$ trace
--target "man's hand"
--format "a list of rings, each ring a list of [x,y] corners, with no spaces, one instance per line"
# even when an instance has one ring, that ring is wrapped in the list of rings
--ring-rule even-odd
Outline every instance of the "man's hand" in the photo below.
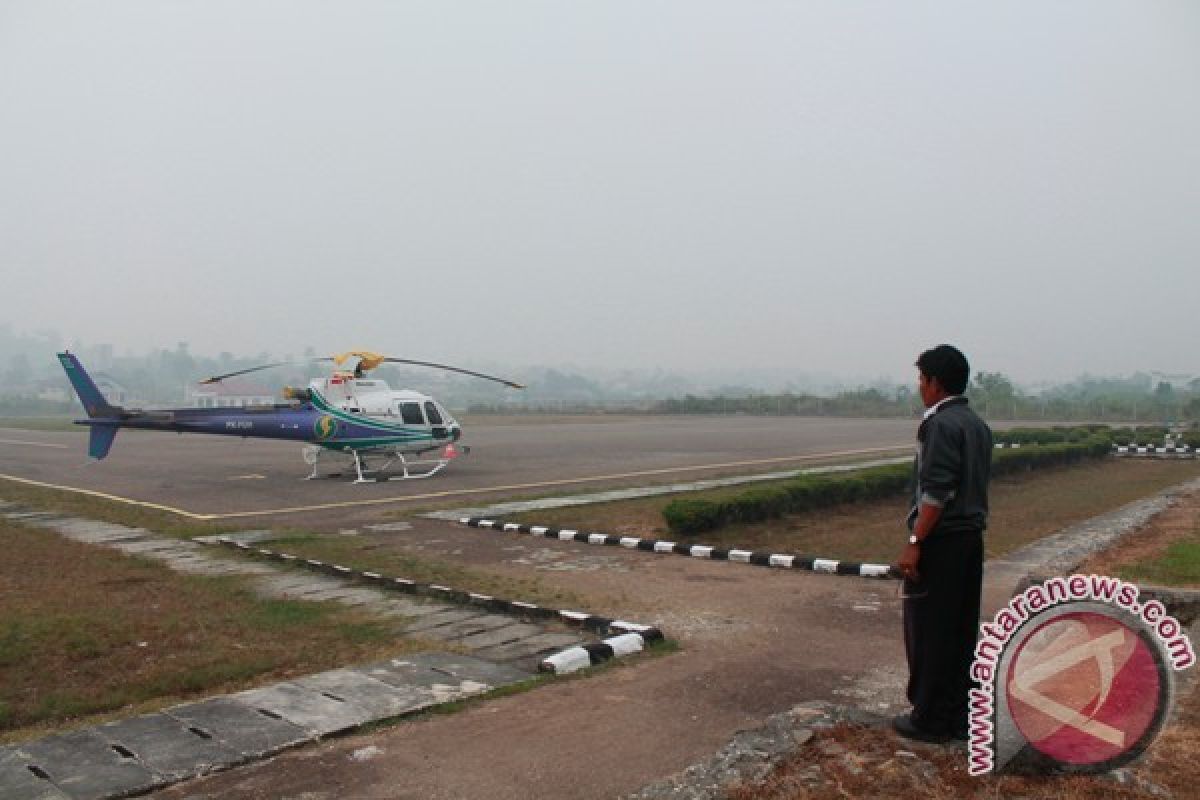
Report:
[[[919,574],[917,568],[920,557],[920,547],[916,544],[907,544],[902,552],[897,564],[897,568],[901,575],[910,580],[915,581],[919,581]]]

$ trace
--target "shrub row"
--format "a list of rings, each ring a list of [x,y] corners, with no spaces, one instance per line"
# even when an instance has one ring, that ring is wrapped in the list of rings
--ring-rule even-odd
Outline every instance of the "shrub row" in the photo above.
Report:
[[[1105,427],[1103,426],[1087,426],[1069,427],[1057,426],[1049,428],[1015,428],[1007,430],[994,432],[995,443],[1029,445],[1041,445],[1068,442],[1082,442]]]
[[[1145,426],[1134,428],[1127,427],[1113,429],[1111,435],[1114,444],[1125,446],[1133,444],[1163,446],[1167,431],[1166,427],[1156,426],[1149,427]]]
[[[898,464],[870,468],[846,474],[801,476],[773,486],[755,488],[716,498],[680,498],[669,503],[662,512],[670,531],[681,534],[692,534],[719,528],[734,522],[757,522],[787,514],[890,496],[904,491],[910,482],[911,465]]]
[[[669,528],[674,534],[689,535],[716,529],[732,523],[751,523],[840,504],[859,502],[898,495],[910,489],[912,465],[899,464],[871,468],[842,474],[801,476],[782,483],[709,498],[697,497],[675,499],[666,505],[662,512]],[[992,475],[1002,475],[1043,467],[1074,464],[1089,458],[1103,457],[1111,451],[1112,441],[1105,432],[1097,432],[1080,441],[1062,442],[995,451],[992,463]]]

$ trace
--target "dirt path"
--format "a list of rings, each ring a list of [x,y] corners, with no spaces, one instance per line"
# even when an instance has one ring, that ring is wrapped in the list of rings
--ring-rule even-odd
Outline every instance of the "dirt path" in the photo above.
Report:
[[[412,530],[379,545],[480,565],[518,577],[534,567],[542,579],[594,599],[593,611],[658,625],[682,644],[680,653],[640,660],[577,679],[564,680],[525,694],[488,701],[452,715],[425,718],[283,754],[269,761],[176,786],[157,795],[161,798],[290,798],[312,800],[331,798],[494,798],[498,800],[619,797],[708,757],[739,730],[758,726],[769,715],[810,699],[852,704],[885,714],[902,709],[905,669],[899,633],[900,605],[893,582],[792,572],[519,537],[416,520]],[[1200,511],[1200,494],[1195,494],[1154,522],[1164,528]],[[1013,577],[998,569],[988,573],[985,589],[1010,591]]]
[[[321,798],[613,798],[676,771],[710,754],[738,730],[756,725],[769,714],[816,697],[844,702],[843,692],[882,667],[895,669],[903,662],[895,584],[608,550],[599,562],[593,549],[566,543],[520,541],[428,522],[405,539],[407,546],[427,552],[454,551],[469,541],[472,559],[494,559],[505,569],[529,569],[514,562],[542,553],[543,578],[623,606],[622,614],[660,625],[683,645],[680,652],[611,668],[599,674],[560,682],[526,694],[490,701],[453,715],[437,716],[284,754],[260,764],[184,784],[158,794],[164,798],[268,797]]]

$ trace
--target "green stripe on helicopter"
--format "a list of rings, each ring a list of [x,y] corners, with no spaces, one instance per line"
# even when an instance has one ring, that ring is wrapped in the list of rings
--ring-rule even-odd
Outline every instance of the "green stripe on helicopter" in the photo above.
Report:
[[[312,390],[311,395],[313,405],[323,413],[342,421],[365,427],[374,428],[384,432],[411,435],[419,435],[409,427],[401,423],[392,423],[365,415],[350,413],[331,405],[316,390]],[[323,439],[331,436],[334,432],[325,433],[319,428],[316,432],[318,437]],[[320,418],[317,423],[318,427],[325,418]]]

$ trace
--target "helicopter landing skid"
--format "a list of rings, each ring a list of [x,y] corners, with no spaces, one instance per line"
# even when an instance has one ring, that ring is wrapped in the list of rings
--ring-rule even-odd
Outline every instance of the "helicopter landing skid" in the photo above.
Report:
[[[353,461],[357,477],[352,483],[356,484],[402,480],[413,480],[431,477],[441,471],[450,463],[450,459],[418,460],[410,461],[401,453],[390,454],[377,466],[370,466],[366,457],[357,450],[350,450],[348,454]],[[322,477],[341,477],[341,472],[321,476],[318,471],[319,458],[324,452],[322,447],[305,448],[303,454],[304,460],[312,466],[312,471],[304,480],[312,480]],[[396,464],[399,464],[399,474],[388,475],[384,474]],[[414,473],[413,468],[420,470]]]
[[[398,453],[389,457],[379,466],[375,468],[367,468],[366,459],[357,450],[353,454],[358,477],[353,483],[384,482],[395,480],[408,480],[432,477],[446,467],[449,462],[447,459],[408,461],[404,455]],[[383,475],[387,470],[398,463],[400,467],[400,475]],[[426,471],[414,473],[410,472],[410,467],[422,468],[427,466],[431,467]],[[374,473],[374,478],[365,476]]]

